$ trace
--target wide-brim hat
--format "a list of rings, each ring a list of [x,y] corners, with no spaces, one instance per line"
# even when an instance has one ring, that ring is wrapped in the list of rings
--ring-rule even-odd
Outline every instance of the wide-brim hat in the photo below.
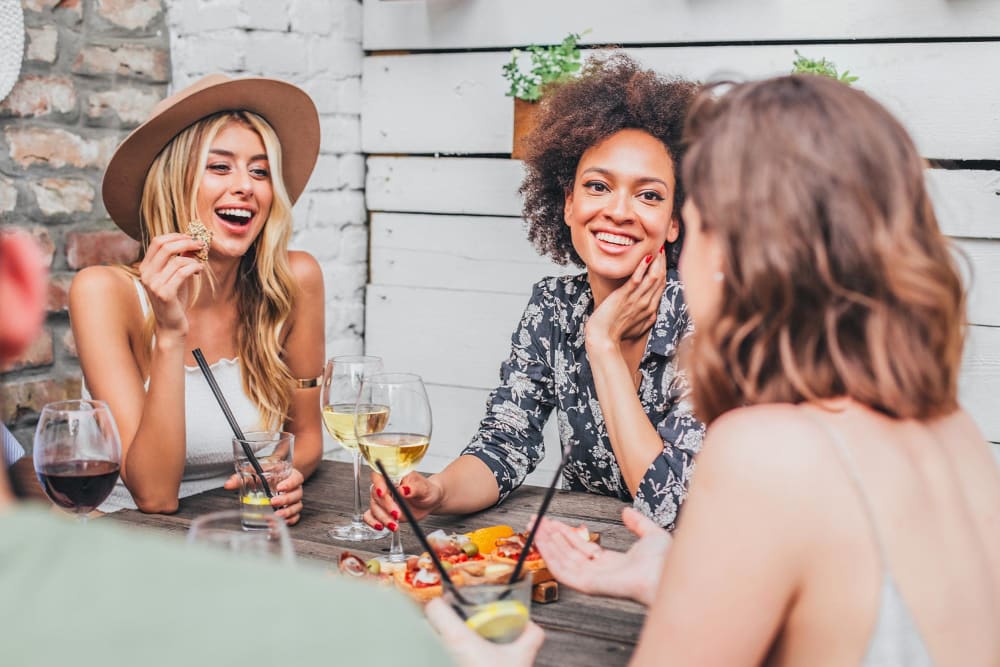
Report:
[[[157,104],[151,117],[132,132],[119,146],[110,161],[103,180],[102,193],[106,210],[114,222],[131,237],[141,241],[140,204],[146,176],[155,158],[174,137],[186,128],[207,116],[226,111],[248,111],[263,117],[274,130],[281,144],[283,183],[292,203],[301,195],[316,163],[320,142],[320,128],[317,110],[311,98],[299,88],[286,82],[265,78],[231,79],[225,75],[215,74],[201,79]]]

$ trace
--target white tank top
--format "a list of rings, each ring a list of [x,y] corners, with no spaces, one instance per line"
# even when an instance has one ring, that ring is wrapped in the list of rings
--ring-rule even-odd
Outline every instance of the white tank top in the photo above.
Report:
[[[209,386],[199,368],[185,366],[185,406],[186,448],[185,467],[178,494],[182,498],[220,487],[234,472],[232,441],[233,433]],[[244,433],[263,429],[259,409],[244,392],[238,359],[221,359],[210,366],[214,376],[236,419]],[[98,509],[103,512],[112,512],[122,509],[137,509],[134,500],[120,478],[109,498]],[[147,317],[150,308],[145,291],[138,279],[133,278],[142,308],[143,317]],[[83,391],[84,397],[90,397],[84,383]],[[148,377],[144,386],[148,389]]]

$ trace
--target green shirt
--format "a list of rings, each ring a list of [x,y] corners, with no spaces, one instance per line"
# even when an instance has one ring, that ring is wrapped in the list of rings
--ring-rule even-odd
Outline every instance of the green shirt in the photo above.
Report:
[[[410,667],[452,664],[417,607],[395,590],[324,573],[306,566],[290,569],[275,563],[242,560],[227,554],[194,548],[162,536],[99,522],[78,525],[49,511],[21,508],[0,513],[0,635],[4,638],[1,648],[4,665],[62,667],[75,665],[155,667],[182,667],[236,665],[251,667],[307,667],[313,665],[390,665]]]

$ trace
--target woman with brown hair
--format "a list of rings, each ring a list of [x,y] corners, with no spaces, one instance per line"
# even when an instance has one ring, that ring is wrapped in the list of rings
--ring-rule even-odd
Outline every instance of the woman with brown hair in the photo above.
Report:
[[[647,530],[628,556],[569,540],[566,525],[544,519],[537,540],[549,567],[562,581],[582,583],[594,592],[641,591],[651,607],[631,664],[712,665],[999,665],[1000,646],[1000,470],[976,424],[958,404],[958,377],[965,326],[965,300],[960,276],[925,189],[923,163],[905,130],[882,106],[858,90],[821,76],[797,75],[735,86],[720,98],[703,97],[689,120],[691,143],[684,164],[687,232],[681,270],[697,332],[687,360],[696,412],[710,424],[682,519],[671,540],[658,530]],[[594,571],[619,565],[610,581],[595,583]],[[454,619],[437,609],[430,612],[454,633]]]
[[[559,438],[567,460],[563,473],[564,487],[619,497],[665,527],[672,527],[685,494],[695,452],[701,445],[703,426],[691,413],[685,376],[677,370],[677,346],[691,328],[675,266],[682,234],[679,210],[684,192],[677,174],[684,147],[681,140],[685,115],[697,87],[692,82],[662,77],[620,54],[588,63],[580,78],[547,93],[538,127],[528,139],[527,172],[522,188],[529,237],[540,251],[561,264],[572,262],[587,271],[575,276],[547,278],[535,284],[533,294],[512,337],[510,358],[501,365],[500,384],[491,394],[479,430],[458,459],[429,479],[415,472],[402,479],[403,491],[417,518],[430,513],[470,513],[497,503],[519,486],[544,456],[542,428],[553,411],[559,425]],[[374,475],[368,522],[396,530],[399,513],[379,476]]]
[[[289,83],[263,78],[235,79],[212,74],[159,103],[151,118],[125,138],[110,162],[103,183],[104,203],[115,224],[142,244],[139,262],[129,267],[94,266],[81,271],[74,279],[70,296],[71,320],[87,390],[110,405],[123,441],[121,480],[102,511],[131,507],[150,512],[174,512],[179,498],[215,487],[235,488],[230,428],[192,357],[192,349],[201,348],[243,431],[285,430],[294,434],[293,473],[278,485],[271,505],[290,523],[295,523],[302,508],[302,483],[317,467],[322,448],[317,377],[323,365],[324,306],[322,274],[317,262],[309,253],[287,250],[292,228],[291,206],[304,189],[319,152],[319,117],[309,95]]]

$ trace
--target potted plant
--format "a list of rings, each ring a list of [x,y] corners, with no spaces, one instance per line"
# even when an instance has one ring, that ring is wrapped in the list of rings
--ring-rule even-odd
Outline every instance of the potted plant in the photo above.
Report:
[[[530,67],[526,70],[521,68],[525,60],[520,49],[512,49],[510,62],[503,66],[503,76],[510,83],[506,95],[514,98],[514,133],[511,157],[515,159],[522,159],[523,153],[522,139],[535,127],[534,115],[545,88],[575,76],[581,67],[581,54],[578,43],[582,35],[573,33],[566,36],[560,44],[548,46],[531,45],[526,50]]]
[[[812,74],[830,77],[849,85],[858,80],[857,76],[850,75],[849,71],[845,70],[842,74],[838,74],[835,64],[825,58],[821,58],[818,60],[808,58],[804,56],[795,49],[796,58],[793,64],[792,74]]]

